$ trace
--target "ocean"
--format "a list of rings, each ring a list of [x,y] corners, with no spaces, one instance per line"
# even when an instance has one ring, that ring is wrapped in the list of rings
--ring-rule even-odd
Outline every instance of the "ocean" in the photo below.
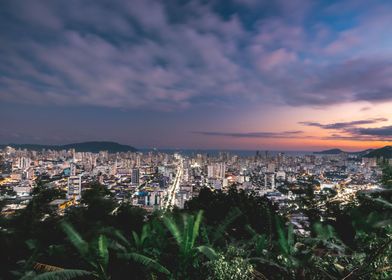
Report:
[[[143,153],[147,153],[153,151],[165,153],[170,154],[178,153],[187,156],[193,156],[197,154],[207,154],[211,156],[216,156],[220,153],[228,153],[232,155],[237,155],[241,157],[251,157],[256,155],[257,150],[241,150],[219,149],[169,149],[147,148],[140,148],[139,151]],[[300,156],[311,155],[314,153],[310,151],[267,151],[269,156],[274,156],[280,153],[285,154],[289,156]],[[258,150],[262,156],[265,154],[266,150]]]

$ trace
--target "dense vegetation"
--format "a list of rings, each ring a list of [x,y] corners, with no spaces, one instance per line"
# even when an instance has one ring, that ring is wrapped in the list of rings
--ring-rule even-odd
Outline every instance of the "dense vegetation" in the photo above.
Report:
[[[383,174],[382,183],[386,189],[392,189],[392,165],[384,165],[383,170]]]
[[[388,159],[392,158],[392,146],[386,146],[384,147],[370,151],[365,157],[372,158],[374,158],[381,159],[379,158]]]
[[[311,236],[306,238],[297,237],[293,232],[293,228],[283,218],[278,216],[267,200],[233,188],[226,193],[202,189],[199,196],[189,202],[184,210],[177,209],[166,213],[161,212],[147,213],[143,209],[125,205],[119,205],[113,200],[109,191],[96,183],[83,193],[82,203],[85,207],[69,209],[63,217],[47,204],[54,199],[64,197],[62,192],[41,185],[35,190],[36,194],[28,206],[14,217],[1,219],[0,246],[1,279],[223,279],[392,279],[392,229],[391,224],[392,202],[392,192],[388,191],[373,195],[365,194],[358,196],[359,205],[349,206],[343,210],[338,208],[334,209],[335,220],[321,222],[316,219],[313,223]]]

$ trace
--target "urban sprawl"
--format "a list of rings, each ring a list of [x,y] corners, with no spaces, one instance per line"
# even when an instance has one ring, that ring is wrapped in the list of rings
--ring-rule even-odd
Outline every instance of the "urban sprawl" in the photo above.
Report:
[[[98,183],[106,187],[120,204],[126,203],[152,211],[157,209],[166,210],[176,207],[183,208],[188,200],[196,196],[202,188],[206,187],[212,190],[227,192],[233,187],[258,196],[265,196],[282,216],[286,217],[293,226],[298,235],[309,236],[309,218],[306,214],[307,203],[311,203],[322,212],[324,220],[328,218],[328,203],[336,202],[340,205],[355,202],[357,192],[376,192],[381,190],[379,182],[382,172],[375,158],[363,158],[355,154],[342,153],[334,154],[315,154],[291,155],[283,153],[255,152],[254,156],[241,156],[228,152],[222,152],[214,154],[202,153],[165,153],[154,150],[147,152],[110,153],[104,150],[98,153],[78,152],[72,149],[60,151],[48,150],[34,151],[7,147],[0,151],[0,199],[6,202],[1,214],[6,216],[24,208],[33,197],[34,189],[38,184],[45,184],[45,187],[64,190],[66,198],[53,200],[49,203],[61,216],[71,207],[84,207],[81,197],[82,192]],[[312,194],[312,201],[304,204],[303,200],[310,190]]]

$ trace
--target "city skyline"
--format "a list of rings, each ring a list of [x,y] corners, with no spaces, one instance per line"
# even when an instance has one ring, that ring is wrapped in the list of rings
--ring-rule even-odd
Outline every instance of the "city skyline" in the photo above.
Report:
[[[312,151],[331,148],[339,148],[350,151],[381,147],[392,143],[392,42],[389,29],[391,23],[392,3],[388,1],[308,1],[304,0],[288,1],[194,1],[127,1],[89,2],[70,1],[66,3],[47,1],[21,2],[5,1],[0,4],[1,41],[0,52],[0,143],[64,144],[94,140],[109,140],[142,148],[147,147],[170,148],[269,150],[289,150]]]

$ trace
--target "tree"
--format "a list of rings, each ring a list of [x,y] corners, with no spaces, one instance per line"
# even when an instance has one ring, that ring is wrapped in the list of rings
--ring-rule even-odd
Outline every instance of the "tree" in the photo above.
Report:
[[[174,239],[179,249],[179,257],[178,255],[179,265],[178,273],[176,276],[181,279],[189,279],[190,277],[188,270],[195,264],[196,258],[199,253],[201,253],[211,260],[216,258],[216,254],[214,250],[209,246],[205,245],[196,246],[196,241],[199,234],[200,225],[202,220],[203,211],[201,209],[196,216],[192,215],[183,214],[181,218],[182,218],[182,223],[177,223],[173,217],[165,216],[163,218],[164,223],[170,232]]]
[[[244,251],[233,246],[229,246],[224,254],[220,252],[215,259],[206,263],[206,265],[209,273],[208,280],[250,280],[255,279],[254,271],[253,267],[248,260],[244,258]]]
[[[389,189],[392,189],[392,165],[385,165],[383,168],[383,174],[382,179],[381,181],[384,186]]]
[[[134,231],[132,233],[132,238],[133,244],[119,231],[115,229],[110,232],[114,242],[112,246],[115,250],[119,258],[124,259],[127,261],[131,261],[136,263],[141,264],[154,272],[164,273],[162,274],[170,275],[170,271],[155,260],[146,255],[144,250],[145,242],[148,238],[151,238],[151,233],[149,224],[144,224],[142,232],[140,236]]]
[[[226,193],[219,191],[212,191],[207,188],[202,188],[198,197],[194,198],[185,204],[185,209],[192,212],[203,210],[204,212],[205,223],[212,231],[219,226],[223,220],[227,218],[233,208],[237,208],[241,213],[227,228],[227,235],[238,240],[249,237],[247,226],[250,225],[256,232],[270,235],[272,230],[272,224],[271,220],[272,216],[268,202],[264,198],[260,197],[253,193],[246,193],[245,191],[232,188]]]
[[[107,272],[109,261],[108,241],[106,236],[101,234],[95,239],[89,243],[84,240],[80,235],[69,223],[63,222],[61,225],[63,230],[66,234],[68,239],[72,244],[78,252],[81,257],[91,268],[91,272],[97,279],[106,280],[110,278]]]

